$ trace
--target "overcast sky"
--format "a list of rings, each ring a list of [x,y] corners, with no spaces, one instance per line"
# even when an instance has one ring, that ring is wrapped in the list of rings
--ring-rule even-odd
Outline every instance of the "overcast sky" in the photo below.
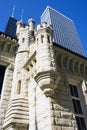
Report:
[[[14,17],[19,20],[21,19],[21,15],[23,8],[24,10],[23,19],[24,23],[27,23],[28,19],[31,18],[35,19],[36,24],[40,23],[40,17],[45,8],[49,5],[50,6],[63,14],[72,19],[73,19],[74,22],[79,36],[83,46],[86,53],[87,55],[87,0],[1,0],[0,3],[0,31],[4,31],[4,29],[9,18],[12,14],[12,11],[15,4],[15,6]]]

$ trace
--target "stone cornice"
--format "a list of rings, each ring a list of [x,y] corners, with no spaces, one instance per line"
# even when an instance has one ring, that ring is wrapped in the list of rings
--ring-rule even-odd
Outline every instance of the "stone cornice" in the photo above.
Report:
[[[11,58],[15,57],[15,54],[18,47],[17,39],[16,39],[12,37],[8,36],[5,34],[1,32],[0,33],[0,57],[4,56],[5,57]]]
[[[62,46],[57,43],[53,42],[53,44],[55,48],[59,48],[59,49],[72,55],[74,55],[83,59],[86,59],[87,61],[87,57],[85,56],[83,56],[72,51]]]
[[[55,47],[55,52],[57,65],[57,69],[61,71],[61,70],[65,69],[67,73],[72,75],[86,78],[87,76],[87,59],[86,58],[81,56],[80,58],[80,56],[75,54],[63,49],[64,48]]]
[[[0,32],[0,37],[8,39],[13,41],[15,42],[19,41],[17,39],[11,36],[9,36],[2,32]]]

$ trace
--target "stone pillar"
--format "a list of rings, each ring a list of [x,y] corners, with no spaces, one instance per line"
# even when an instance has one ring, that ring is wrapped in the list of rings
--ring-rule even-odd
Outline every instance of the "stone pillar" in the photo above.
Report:
[[[29,42],[33,42],[35,38],[34,35],[34,25],[35,23],[33,19],[29,19],[28,21],[29,31]]]
[[[11,90],[12,84],[13,71],[13,67],[11,64],[6,68],[5,75],[5,76],[2,89],[1,98],[0,111],[0,130],[2,130],[2,128],[5,116],[8,103],[10,99]]]
[[[51,119],[50,103],[50,98],[45,96],[43,92],[37,84],[35,80],[32,78],[31,77],[29,84],[29,88],[28,86],[29,90],[28,89],[29,93],[29,130],[52,130]]]
[[[35,23],[33,19],[29,19],[28,21],[29,27],[29,31],[34,31],[34,23]]]

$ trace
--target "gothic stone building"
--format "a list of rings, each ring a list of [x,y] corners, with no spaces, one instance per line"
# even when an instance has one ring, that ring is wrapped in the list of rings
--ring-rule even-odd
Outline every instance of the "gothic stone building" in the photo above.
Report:
[[[40,25],[37,25],[34,29],[34,20],[30,19],[25,27],[21,20],[17,22],[17,31],[16,29],[17,40],[3,33],[0,33],[0,92],[1,96],[0,101],[0,130],[86,130],[87,128],[87,58],[71,51],[70,50],[59,45],[53,42],[53,29],[51,25],[49,25],[45,22]]]

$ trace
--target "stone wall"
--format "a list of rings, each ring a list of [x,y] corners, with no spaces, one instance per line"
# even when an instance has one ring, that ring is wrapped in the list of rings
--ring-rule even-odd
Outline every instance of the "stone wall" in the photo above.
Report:
[[[12,86],[13,73],[13,69],[11,65],[9,65],[6,69],[5,73],[4,82],[2,88],[1,100],[0,109],[0,130],[2,130],[2,128],[5,116],[8,103],[10,99],[11,90]]]
[[[75,116],[74,115],[72,107],[72,103],[70,94],[69,87],[65,85],[64,86],[58,85],[58,89],[56,91],[54,96],[51,100],[51,112],[52,116],[51,114],[52,122],[53,130],[68,130],[66,129],[71,130],[75,130],[76,126]]]
[[[16,51],[18,46],[17,39],[12,38],[8,36],[3,33],[0,33],[0,65],[4,66],[6,67],[3,83],[1,95],[0,106],[0,130],[2,130],[3,123],[5,118],[6,111],[8,103],[9,103],[11,90],[12,86],[13,75],[14,65],[14,60]]]

